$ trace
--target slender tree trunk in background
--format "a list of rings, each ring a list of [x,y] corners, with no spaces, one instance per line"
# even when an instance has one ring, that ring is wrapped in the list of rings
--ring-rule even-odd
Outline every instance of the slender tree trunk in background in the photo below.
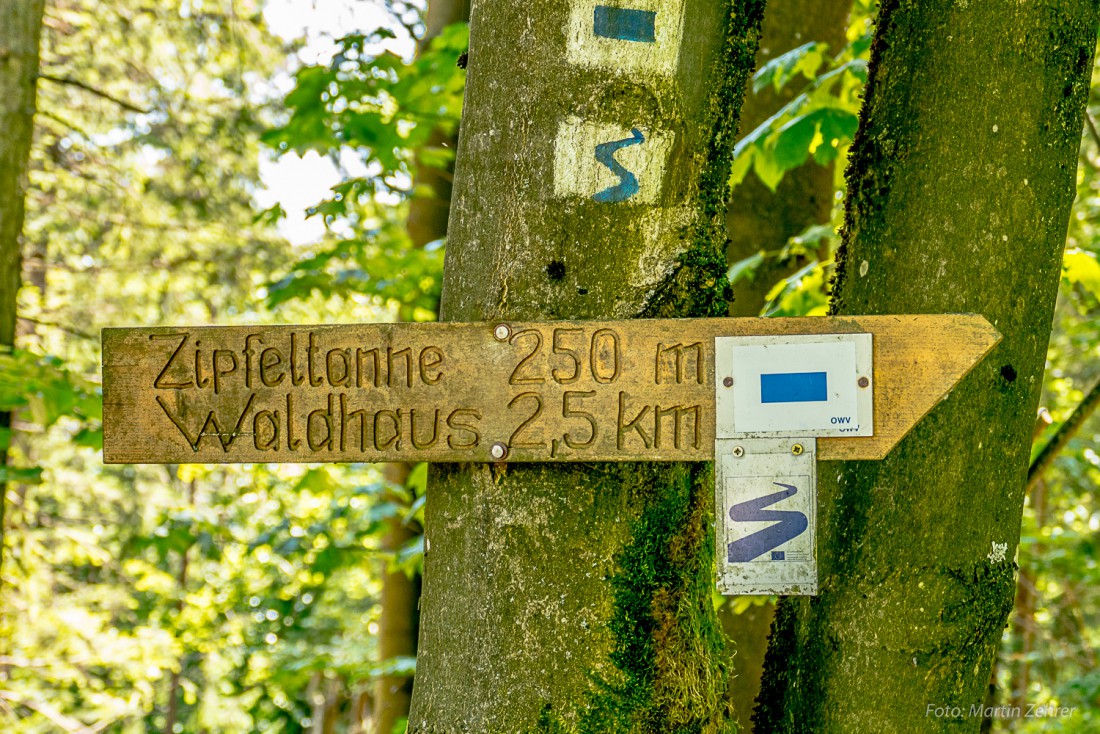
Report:
[[[327,681],[323,714],[323,725],[321,729],[321,734],[336,734],[341,717],[341,704],[343,700],[343,684],[339,679],[334,678]]]
[[[1011,667],[1011,679],[1009,687],[1010,705],[1026,710],[1031,679],[1031,663],[1028,657],[1034,649],[1035,637],[1035,615],[1037,599],[1035,557],[1042,557],[1043,547],[1041,543],[1036,542],[1029,551],[1029,557],[1020,559],[1020,569],[1015,600],[1012,636],[1019,641],[1019,649],[1016,653],[1016,659]],[[1046,520],[1046,483],[1041,480],[1035,484],[1030,497],[1035,516],[1037,530],[1041,532]]]
[[[732,192],[727,210],[728,262],[737,262],[761,250],[776,251],[809,226],[829,222],[834,188],[834,165],[820,166],[811,162],[788,173],[773,193],[751,172]],[[811,40],[827,43],[832,55],[844,48],[851,0],[771,0],[765,15],[756,67]],[[735,652],[731,662],[735,678],[731,681],[730,694],[742,730],[751,731],[751,713],[758,693],[768,635],[774,614],[774,603],[768,602],[734,614],[731,605],[724,605],[719,617]],[[744,279],[733,285],[735,299],[730,305],[730,316],[756,316],[763,309],[768,291],[774,283],[803,266],[805,262],[767,260],[753,280]],[[800,92],[804,85],[793,82],[777,94],[771,87],[745,96],[741,119],[740,137],[754,129]]]
[[[188,656],[186,649],[179,657],[179,669],[173,671],[170,677],[164,729],[165,734],[174,734],[176,725],[179,719],[179,696],[183,672]],[[181,554],[180,565],[177,575],[177,581],[180,597],[175,606],[177,616],[181,616],[184,609],[189,570],[190,545]],[[193,479],[188,483],[188,511],[194,511],[197,489],[197,481]],[[177,467],[173,466],[169,470],[173,475]]]
[[[729,294],[724,286],[724,207],[736,115],[756,49],[762,2],[685,0],[683,38],[668,75],[570,63],[566,42],[568,5],[497,0],[473,6],[467,92],[455,184],[441,313],[444,320],[551,319],[723,314]],[[434,465],[430,472],[421,639],[410,729],[413,734],[524,731],[728,731],[726,656],[711,600],[713,585],[712,474],[708,464]],[[585,194],[555,195],[555,140],[576,141],[587,124],[607,126],[600,143],[631,137],[632,128],[675,136],[666,156],[648,153],[658,175],[654,204],[599,202]],[[678,3],[668,2],[658,11],[675,14]],[[577,23],[593,23],[591,8]]]
[[[768,638],[774,616],[775,604],[770,600],[760,604],[755,604],[737,614],[733,612],[731,603],[724,606],[719,613],[721,624],[730,644],[732,654],[731,663],[732,673],[728,694],[739,722],[739,731],[750,732],[754,730],[751,715],[760,690],[765,656],[768,645]]]
[[[373,722],[372,707],[373,698],[369,689],[361,689],[353,695],[350,706],[350,718],[352,723],[348,730],[348,734],[370,734],[370,728]]]
[[[838,314],[973,312],[984,314],[1005,336],[998,348],[883,461],[822,464],[819,475],[819,556],[822,592],[815,598],[786,598],[779,604],[757,720],[760,731],[899,732],[977,732],[982,721],[969,708],[981,704],[1015,590],[1013,557],[1018,540],[1029,451],[1060,269],[1097,30],[1097,7],[1091,0],[1067,0],[1007,6],[993,0],[918,3],[889,0],[880,6],[866,98],[848,172],[848,212],[832,308]],[[954,706],[962,708],[963,719],[935,713]]]
[[[383,662],[401,656],[416,656],[418,642],[420,581],[399,570],[392,572],[384,568],[382,572],[381,612],[378,635],[378,657]],[[411,200],[406,226],[413,247],[418,248],[446,236],[452,185],[452,172],[420,164],[419,159],[413,185],[418,193]],[[392,734],[396,725],[408,716],[414,679],[407,676],[382,676],[376,687],[373,712],[373,729],[376,734]],[[430,0],[425,19],[425,32],[417,50],[421,54],[447,25],[468,20],[468,0]],[[387,553],[396,553],[415,537],[415,533],[400,517],[387,520],[388,529],[380,548]],[[406,463],[390,463],[383,466],[383,476],[389,482],[405,486],[412,467]],[[436,128],[428,139],[428,147],[449,146],[453,151],[457,145],[456,137]]]
[[[16,301],[21,275],[21,240],[24,217],[24,200],[30,151],[33,137],[33,119],[36,108],[36,82],[39,65],[39,47],[44,0],[0,0],[0,349],[13,347],[16,327]],[[2,562],[7,482],[0,479],[0,562]],[[7,433],[11,427],[11,413],[0,411],[0,431]],[[0,466],[7,466],[7,439],[0,446]]]
[[[811,159],[806,164],[788,172],[773,193],[750,171],[743,182],[733,190],[728,208],[727,225],[729,232],[728,259],[731,264],[763,250],[777,250],[811,225],[828,223],[833,205],[834,165],[820,166]],[[846,45],[847,20],[852,6],[851,0],[773,0],[768,6],[757,62],[757,69],[769,60],[811,41],[826,42],[833,56]],[[805,262],[768,260],[758,270],[755,279],[743,279],[734,285],[734,300],[730,308],[730,316],[758,316],[764,305],[767,293],[774,284],[803,266]],[[742,115],[741,136],[750,132],[801,92],[805,85],[793,80],[778,93],[770,86],[757,94],[747,93]]]
[[[1029,572],[1030,556],[1022,547],[1016,554],[1019,568],[1010,640],[1020,641],[1020,648],[1030,648],[1034,640],[1029,637],[1025,641],[1024,636],[1034,634],[1034,614],[1036,599],[1034,574]],[[1003,656],[998,656],[993,663],[985,702],[989,715],[984,715],[979,734],[989,734],[1000,720],[994,714],[999,707],[1005,705],[1003,692],[998,683],[998,668],[1006,662]],[[1045,522],[1046,509],[1045,484],[1029,480],[1025,492],[1036,516],[1037,527],[1041,530]],[[1047,426],[1051,425],[1052,419],[1046,408],[1040,408],[1032,433],[1032,446],[1036,443]],[[1016,663],[1011,663],[1010,668],[1011,679],[1008,687],[1009,699],[1013,697],[1017,687],[1014,681],[1020,670]],[[1026,661],[1023,661],[1025,677],[1030,668]],[[1009,706],[1017,705],[1010,700]],[[1032,470],[1036,464],[1032,462]]]
[[[411,200],[407,228],[414,247],[421,247],[446,235],[448,222],[452,188],[453,172],[420,164],[419,159],[413,187],[427,189],[430,195],[416,196]],[[419,44],[419,52],[423,53],[429,45],[448,25],[469,20],[469,0],[430,0],[425,19],[425,33]],[[454,137],[437,128],[432,133],[427,144],[429,148],[448,147],[453,151],[457,143]]]
[[[379,661],[384,662],[400,656],[414,656],[416,652],[418,617],[419,583],[400,569],[388,570],[388,560],[384,560],[381,571],[382,585],[377,640]],[[378,679],[375,692],[373,716],[375,734],[392,734],[395,724],[408,715],[413,680],[407,676],[383,676]],[[400,517],[387,519],[387,530],[381,542],[381,549],[388,554],[400,551],[416,534]],[[383,477],[395,485],[405,486],[411,467],[406,463],[388,463],[383,466]]]

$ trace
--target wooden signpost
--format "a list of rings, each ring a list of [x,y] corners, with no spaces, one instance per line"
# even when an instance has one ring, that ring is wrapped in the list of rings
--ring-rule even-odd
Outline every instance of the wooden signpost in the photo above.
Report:
[[[999,335],[981,316],[930,315],[837,318],[654,320],[488,324],[384,324],[311,326],[122,328],[103,330],[104,456],[107,463],[192,463],[410,461],[457,462],[522,461],[705,461],[713,459],[715,432],[715,336],[871,333],[874,339],[874,375],[869,386],[875,401],[874,436],[821,439],[819,459],[880,459],[998,342]]]
[[[723,454],[753,450],[799,456],[812,467],[815,459],[881,459],[999,340],[999,334],[979,315],[914,315],[816,318],[640,320],[606,322],[373,324],[364,325],[122,328],[103,331],[104,460],[109,463],[698,461],[718,460],[720,535],[730,550],[719,566],[760,558],[787,562],[787,544],[810,544],[804,572],[816,578],[811,510],[785,511],[781,502],[799,492],[791,482],[763,481],[763,492],[778,485],[782,491],[757,499],[724,495],[723,481],[741,478],[753,461],[731,466]],[[820,367],[818,354],[829,340],[864,350],[862,368]],[[776,585],[769,570],[744,586],[726,582],[727,592],[814,593],[806,579]],[[765,372],[733,379],[739,368],[762,359]],[[833,399],[849,401],[852,415],[829,415]],[[798,501],[813,497],[812,471],[798,470],[810,482]],[[777,532],[740,532],[738,522]],[[799,430],[796,419],[803,414],[816,417]],[[792,436],[807,436],[798,443],[782,442]],[[780,430],[764,430],[778,417]],[[806,555],[790,549],[791,559]]]

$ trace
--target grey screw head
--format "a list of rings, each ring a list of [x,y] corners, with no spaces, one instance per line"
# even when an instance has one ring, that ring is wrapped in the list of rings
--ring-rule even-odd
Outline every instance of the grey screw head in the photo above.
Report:
[[[732,455],[739,458],[743,456],[745,452],[743,447],[739,446],[735,446],[732,451]]]
[[[495,459],[502,460],[508,456],[508,448],[504,443],[496,442],[490,447],[490,455]]]
[[[863,376],[858,379],[857,383],[859,387],[864,388],[868,387],[871,381],[865,376]]]
[[[733,384],[733,378],[728,376],[723,379],[723,385],[728,388],[732,386]]]
[[[494,330],[494,335],[497,340],[504,341],[510,337],[511,332],[510,327],[506,324],[498,324]]]
[[[804,450],[803,445],[799,444],[794,444],[792,447],[792,454],[796,456],[803,454]]]

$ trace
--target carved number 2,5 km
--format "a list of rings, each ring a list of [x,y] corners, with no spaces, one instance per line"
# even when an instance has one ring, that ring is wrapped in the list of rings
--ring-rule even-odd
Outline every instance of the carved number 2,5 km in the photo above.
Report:
[[[518,408],[520,403],[526,403],[529,413],[509,438],[510,448],[546,448],[546,443],[534,425],[543,412],[543,397],[535,392],[523,392],[513,398],[508,404],[508,408]],[[596,417],[591,413],[580,409],[579,400],[596,395],[596,391],[565,391],[562,397],[562,417],[568,419],[578,419],[587,424],[586,435],[576,436],[571,432],[566,432],[561,439],[570,449],[582,449],[594,445],[599,432]],[[552,443],[555,450],[558,439],[554,438]]]

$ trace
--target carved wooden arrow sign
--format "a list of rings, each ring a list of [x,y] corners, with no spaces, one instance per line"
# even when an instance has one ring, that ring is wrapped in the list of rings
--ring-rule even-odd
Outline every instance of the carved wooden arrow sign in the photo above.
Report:
[[[713,459],[715,442],[715,337],[757,335],[872,334],[875,372],[866,389],[874,391],[874,436],[819,439],[818,459],[877,459],[883,457],[1001,338],[983,317],[972,315],[910,315],[818,318],[651,320],[489,324],[459,323],[296,326],[116,328],[103,331],[104,457],[108,463],[619,461],[705,461]]]

